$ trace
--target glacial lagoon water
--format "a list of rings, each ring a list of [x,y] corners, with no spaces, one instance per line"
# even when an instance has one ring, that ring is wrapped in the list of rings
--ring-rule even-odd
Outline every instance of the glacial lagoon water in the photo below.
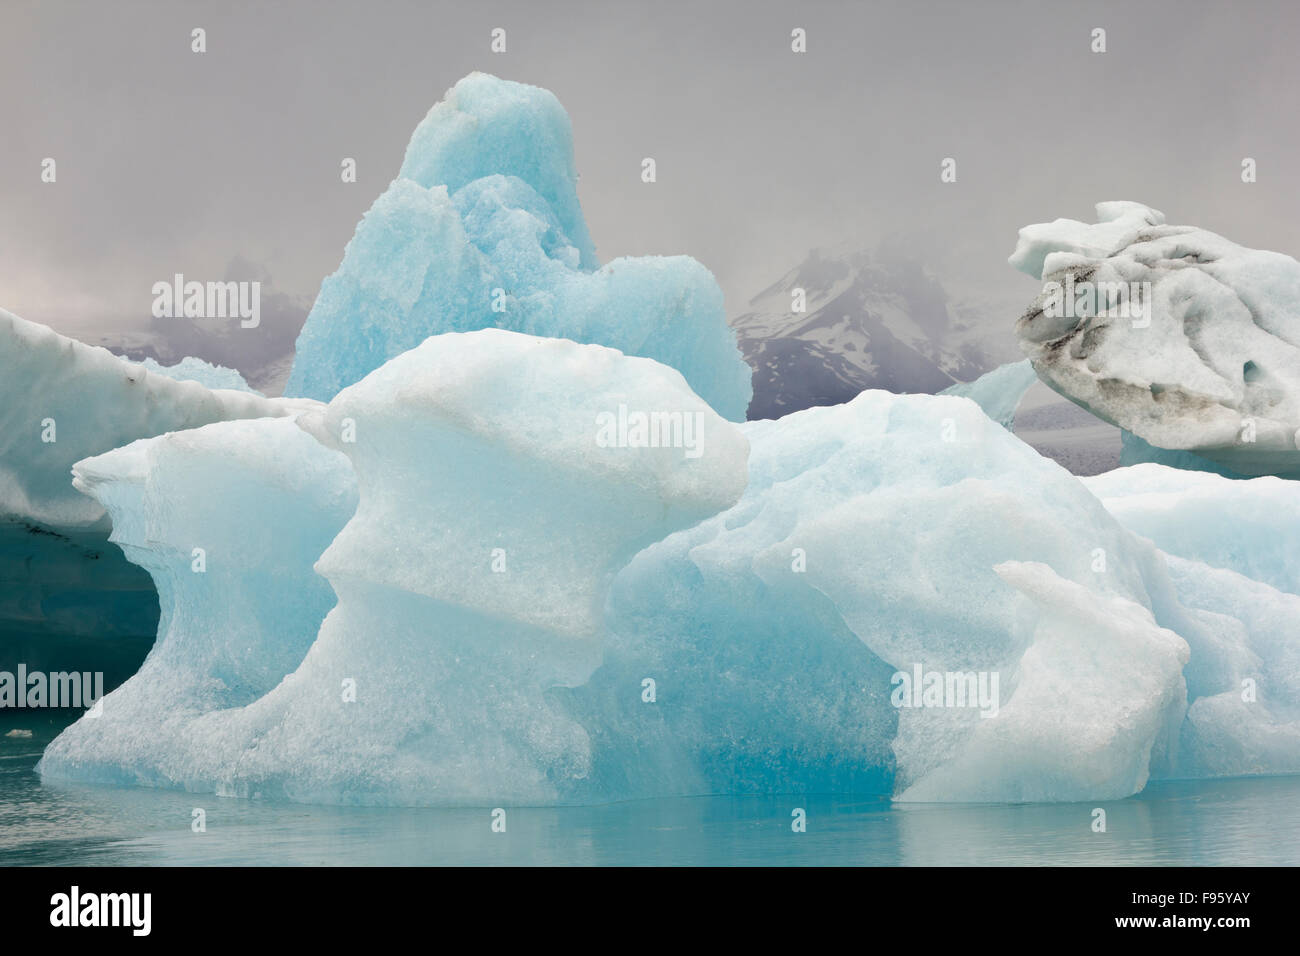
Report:
[[[897,805],[880,796],[712,796],[563,808],[506,807],[506,832],[493,832],[491,808],[453,809],[320,807],[131,788],[43,785],[34,769],[44,744],[60,729],[60,720],[44,717],[23,722],[32,737],[0,737],[0,865],[1151,865],[1300,865],[1300,776],[1157,783],[1135,798],[1098,804]],[[1093,809],[1100,804],[1107,812],[1106,833],[1092,831]],[[806,810],[806,832],[792,831],[792,811]],[[206,832],[192,831],[193,809],[205,810]]]

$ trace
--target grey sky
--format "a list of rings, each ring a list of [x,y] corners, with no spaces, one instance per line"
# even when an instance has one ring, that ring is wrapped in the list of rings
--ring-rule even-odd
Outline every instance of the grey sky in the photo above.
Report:
[[[63,330],[124,330],[147,319],[153,283],[180,271],[199,279],[221,277],[236,256],[260,265],[280,291],[310,299],[339,261],[357,220],[397,171],[411,130],[450,85],[474,68],[552,89],[573,117],[582,204],[602,259],[628,254],[689,253],[714,270],[732,313],[817,245],[889,241],[918,250],[952,293],[979,297],[1008,312],[989,334],[1006,334],[1035,285],[1005,265],[1019,225],[1060,216],[1086,217],[1099,199],[1136,199],[1250,245],[1300,253],[1300,103],[1293,4],[1198,2],[712,2],[498,3],[301,2],[35,3],[0,0],[0,306]],[[338,164],[345,155],[358,159],[360,183],[341,184]],[[1258,160],[1259,183],[1242,185],[1239,164],[1246,155]],[[958,159],[958,182],[940,184],[939,163],[947,155]],[[508,29],[508,53],[489,53],[490,29]],[[1107,29],[1108,53],[1090,53],[1091,28]],[[790,30],[808,30],[808,53],[790,53]],[[638,179],[643,156],[657,158],[658,183]],[[40,183],[40,161],[57,159],[58,184]],[[189,52],[194,26],[207,29],[208,53]]]

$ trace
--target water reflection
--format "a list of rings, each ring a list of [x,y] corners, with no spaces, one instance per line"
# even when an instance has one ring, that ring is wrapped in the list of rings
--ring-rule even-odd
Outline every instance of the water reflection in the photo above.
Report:
[[[1300,777],[1157,784],[1137,798],[1093,804],[1043,805],[892,805],[886,799],[818,796],[701,797],[570,808],[507,808],[506,833],[492,833],[490,809],[341,808],[298,806],[141,789],[42,785],[33,770],[43,742],[38,737],[0,742],[0,863],[53,864],[495,865],[746,865],[1294,864],[1300,861]],[[1107,832],[1092,832],[1094,806],[1106,809]],[[192,809],[206,810],[206,833],[191,831]],[[792,832],[793,809],[807,810],[807,832]]]

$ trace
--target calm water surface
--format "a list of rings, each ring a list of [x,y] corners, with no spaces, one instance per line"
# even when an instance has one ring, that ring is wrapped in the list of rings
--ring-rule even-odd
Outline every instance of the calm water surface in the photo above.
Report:
[[[641,801],[583,808],[507,808],[507,832],[492,833],[489,809],[331,808],[230,799],[153,790],[42,784],[33,770],[41,751],[60,727],[53,719],[48,726],[30,726],[32,738],[0,738],[0,864],[107,865],[423,865],[427,864],[612,865],[679,864],[911,865],[1122,864],[1217,865],[1300,864],[1300,776],[1157,784],[1129,800],[1059,805],[894,805],[884,798],[833,796],[709,797]],[[1107,810],[1107,833],[1092,833],[1092,809],[1099,804]],[[807,832],[792,833],[790,812],[798,806],[807,810]],[[191,832],[193,808],[205,808],[207,833]]]

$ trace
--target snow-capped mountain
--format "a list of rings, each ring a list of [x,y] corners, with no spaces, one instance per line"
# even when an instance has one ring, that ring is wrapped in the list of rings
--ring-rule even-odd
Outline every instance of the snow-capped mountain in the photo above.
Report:
[[[956,383],[972,380],[995,365],[977,339],[975,308],[954,301],[917,260],[854,249],[815,249],[802,263],[750,301],[750,311],[731,320],[743,353],[754,372],[754,395],[748,414],[750,419],[774,418],[812,406],[841,404],[869,387],[897,392],[934,393]],[[796,289],[804,294],[804,311],[794,312]]]

